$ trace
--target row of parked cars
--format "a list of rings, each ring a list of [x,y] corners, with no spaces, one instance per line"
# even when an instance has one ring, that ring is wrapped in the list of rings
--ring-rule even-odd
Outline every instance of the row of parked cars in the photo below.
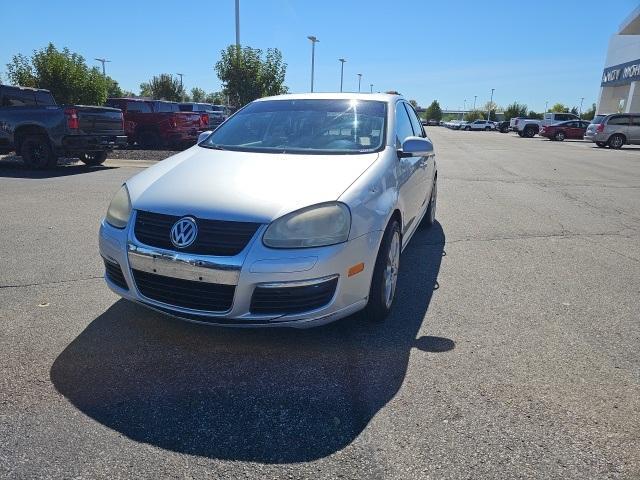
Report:
[[[625,145],[640,145],[640,113],[610,114],[604,114],[596,115],[592,121],[584,121],[577,115],[569,113],[561,113],[549,112],[544,114],[543,120],[531,119],[524,117],[514,117],[509,121],[495,122],[484,120],[477,120],[470,122],[455,120],[440,123],[438,124],[454,130],[477,130],[490,131],[495,130],[505,133],[510,131],[515,132],[521,137],[530,138],[539,135],[554,141],[563,141],[567,139],[582,139],[594,142],[599,147],[621,148]]]
[[[105,161],[109,152],[116,148],[136,145],[142,148],[183,147],[195,144],[200,133],[217,128],[231,113],[231,109],[226,106],[201,103],[180,103],[137,98],[109,98],[104,106],[58,105],[50,91],[17,86],[0,85],[0,153],[16,152],[28,167],[39,169],[54,167],[61,156],[78,158],[88,165],[100,165]]]

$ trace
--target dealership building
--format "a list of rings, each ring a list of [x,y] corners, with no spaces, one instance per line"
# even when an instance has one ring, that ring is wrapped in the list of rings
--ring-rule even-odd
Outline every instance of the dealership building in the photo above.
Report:
[[[610,40],[601,83],[600,93],[597,105],[597,113],[640,112],[640,7],[638,7],[626,18],[615,35]]]

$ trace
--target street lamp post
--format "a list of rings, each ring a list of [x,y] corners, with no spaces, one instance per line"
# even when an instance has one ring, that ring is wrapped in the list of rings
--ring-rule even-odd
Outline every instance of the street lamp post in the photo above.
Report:
[[[358,73],[357,76],[358,74],[358,91],[360,94],[361,90],[361,83],[362,73]]]
[[[340,92],[343,92],[343,78],[344,68],[344,64],[346,61],[346,59],[342,58],[338,59],[341,63],[341,67],[340,84]]]
[[[370,93],[373,93],[373,88],[374,84],[372,82],[370,85]]]
[[[182,101],[184,97],[183,92],[183,78],[184,74],[182,73],[176,73],[180,78],[180,86],[181,93],[180,95]]]
[[[579,118],[581,121],[582,109],[583,105],[584,97],[581,97],[581,100],[579,114]]]
[[[492,120],[491,119],[491,109],[493,101],[494,88],[491,89],[491,94],[490,101],[488,107],[488,121]]]
[[[106,76],[105,67],[105,63],[110,63],[111,61],[105,58],[95,58],[95,60],[101,62],[102,66],[102,70],[103,76]]]
[[[313,92],[314,90],[314,74],[315,52],[315,44],[319,42],[319,40],[314,36],[308,36],[307,38],[311,41],[312,45],[311,67],[311,90],[309,91]]]
[[[545,101],[545,112],[543,113],[547,113],[548,111],[548,101]]]
[[[240,48],[240,27],[239,6],[239,0],[235,0],[235,32],[236,48],[239,52]]]
[[[476,107],[476,103],[477,95],[474,95],[473,111],[474,110],[475,112]]]

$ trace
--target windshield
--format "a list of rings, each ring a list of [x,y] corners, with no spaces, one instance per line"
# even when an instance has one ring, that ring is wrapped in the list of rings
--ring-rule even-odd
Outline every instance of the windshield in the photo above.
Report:
[[[199,146],[232,150],[274,153],[365,153],[375,151],[382,147],[386,120],[386,103],[378,101],[303,99],[305,100],[274,100],[254,102],[242,109],[224,123],[207,139]]]

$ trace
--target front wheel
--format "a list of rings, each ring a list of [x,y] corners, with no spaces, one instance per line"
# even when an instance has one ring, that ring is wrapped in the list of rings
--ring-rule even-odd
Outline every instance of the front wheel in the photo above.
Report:
[[[105,151],[95,151],[91,152],[85,152],[79,155],[79,159],[87,166],[97,166],[103,164],[107,158],[108,153]]]
[[[394,217],[385,230],[374,268],[370,289],[368,302],[363,312],[364,317],[371,322],[380,322],[386,319],[391,310],[395,294],[400,263],[401,243],[400,224]]]
[[[527,127],[529,128],[525,128],[523,135],[527,138],[532,138],[535,136],[536,132],[534,128]]]
[[[554,138],[557,141],[564,141],[565,137],[565,136],[564,132],[560,131],[557,131],[559,132],[555,133]]]

